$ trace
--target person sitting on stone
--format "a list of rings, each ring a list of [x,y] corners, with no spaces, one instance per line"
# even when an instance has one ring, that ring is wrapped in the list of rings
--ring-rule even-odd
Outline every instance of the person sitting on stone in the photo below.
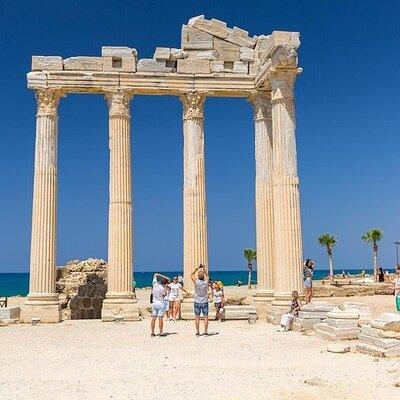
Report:
[[[293,291],[292,294],[292,301],[290,309],[288,312],[282,315],[280,324],[281,328],[280,331],[283,332],[290,330],[293,321],[295,316],[298,316],[298,311],[300,310],[301,306],[301,302],[299,297],[299,293],[297,291]]]
[[[165,307],[164,298],[166,294],[166,287],[169,282],[169,278],[159,273],[155,273],[153,277],[152,302],[152,308],[151,331],[151,335],[152,337],[156,336],[154,332],[157,318],[159,319],[159,328],[160,336],[166,336],[163,332],[163,318],[165,311]]]

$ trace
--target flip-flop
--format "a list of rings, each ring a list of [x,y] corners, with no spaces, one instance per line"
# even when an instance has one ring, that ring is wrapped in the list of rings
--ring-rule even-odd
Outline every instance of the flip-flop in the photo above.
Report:
[[[151,337],[155,337],[156,335],[153,333],[151,333]]]
[[[201,335],[200,334],[198,331],[196,334],[197,337]]]

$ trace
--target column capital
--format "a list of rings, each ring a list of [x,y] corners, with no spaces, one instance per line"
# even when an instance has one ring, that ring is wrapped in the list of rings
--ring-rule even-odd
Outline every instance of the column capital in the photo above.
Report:
[[[271,71],[269,75],[269,79],[271,87],[271,103],[279,102],[283,100],[294,100],[294,85],[297,74],[299,73],[299,69],[295,68],[296,69],[276,69],[275,71]]]
[[[249,94],[248,101],[252,104],[253,108],[254,116],[254,121],[256,122],[271,119],[271,92],[266,92],[256,91]]]
[[[59,102],[61,97],[65,96],[64,92],[60,89],[36,89],[35,94],[37,102],[37,115],[44,115],[57,116],[57,111]]]
[[[180,99],[183,105],[183,121],[192,120],[201,122],[204,118],[204,104],[206,97],[204,93],[196,92],[189,92],[180,94]]]
[[[109,110],[109,116],[125,116],[130,117],[130,102],[133,97],[133,92],[126,90],[118,90],[105,93],[105,97],[108,104]]]

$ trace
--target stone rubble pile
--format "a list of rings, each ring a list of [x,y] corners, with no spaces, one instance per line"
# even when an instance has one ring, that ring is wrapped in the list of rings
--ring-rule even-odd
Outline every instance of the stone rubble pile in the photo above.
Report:
[[[316,324],[312,327],[318,337],[334,341],[357,339],[359,331],[358,323],[359,317],[359,312],[355,309],[345,309],[344,305],[340,305],[327,313],[327,317],[324,322]]]
[[[152,59],[139,59],[136,49],[124,46],[103,46],[101,57],[81,56],[63,59],[59,56],[32,56],[32,71],[65,71],[143,72],[189,74],[222,74],[226,73],[244,75],[256,75],[265,64],[281,64],[283,59],[287,59],[291,67],[298,65],[296,50],[300,45],[299,32],[292,32],[274,31],[271,35],[249,36],[249,32],[237,27],[229,28],[226,23],[217,19],[206,20],[202,14],[189,20],[187,25],[182,25],[181,38],[181,48],[157,47]],[[291,57],[282,57],[282,51],[287,54]]]
[[[318,324],[322,322],[327,318],[327,314],[335,308],[335,306],[327,302],[313,302],[303,306],[299,312],[297,317],[295,317],[292,328],[296,331],[305,331],[312,330],[314,325]]]
[[[393,313],[383,313],[378,318],[371,320],[370,325],[363,325],[359,337],[360,342],[355,348],[360,352],[380,357],[393,357],[400,356],[400,315]]]
[[[56,291],[60,294],[63,315],[63,319],[97,319],[101,318],[101,314],[102,304],[107,291],[107,264],[104,260],[98,259],[89,259],[84,261],[76,260],[69,261],[64,267],[58,268],[57,273]]]

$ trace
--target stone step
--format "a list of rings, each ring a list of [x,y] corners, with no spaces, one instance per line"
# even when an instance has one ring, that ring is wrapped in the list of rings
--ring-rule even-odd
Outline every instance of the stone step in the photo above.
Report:
[[[357,329],[358,327],[358,325],[357,320],[345,319],[347,320],[333,319],[327,318],[324,322],[329,326],[336,328],[346,328]]]
[[[314,325],[320,323],[321,323],[321,319],[318,318],[314,319],[305,319],[297,317],[295,317],[292,327],[293,331],[305,331],[312,330]]]
[[[385,350],[393,347],[400,346],[400,340],[396,339],[377,338],[361,333],[359,335],[359,340],[363,343],[371,345]]]
[[[325,302],[319,302],[321,303],[316,302],[312,302],[301,307],[302,312],[303,311],[310,312],[322,312],[326,313],[332,310],[335,306]]]
[[[336,319],[357,319],[359,318],[359,314],[357,310],[345,310],[343,311],[337,308],[335,308],[327,314],[328,319],[329,318]]]
[[[20,317],[20,307],[9,307],[3,308],[4,307],[0,308],[0,319],[3,320],[9,320],[16,319]]]
[[[333,340],[348,340],[357,339],[359,332],[358,327],[357,329],[335,328],[330,326],[324,323],[314,325],[313,329],[318,336],[326,339]]]
[[[307,311],[303,311],[303,309],[298,313],[300,318],[307,319],[317,319],[315,318],[323,319],[327,318],[327,312],[320,312],[314,311],[316,312]]]
[[[256,307],[247,305],[226,305],[224,308],[224,319],[227,320],[247,320],[249,319],[251,314],[256,315],[257,315],[257,311]]]
[[[361,333],[368,336],[376,338],[383,338],[382,333],[381,335],[382,330],[375,328],[374,328],[369,325],[365,325],[361,327]]]

